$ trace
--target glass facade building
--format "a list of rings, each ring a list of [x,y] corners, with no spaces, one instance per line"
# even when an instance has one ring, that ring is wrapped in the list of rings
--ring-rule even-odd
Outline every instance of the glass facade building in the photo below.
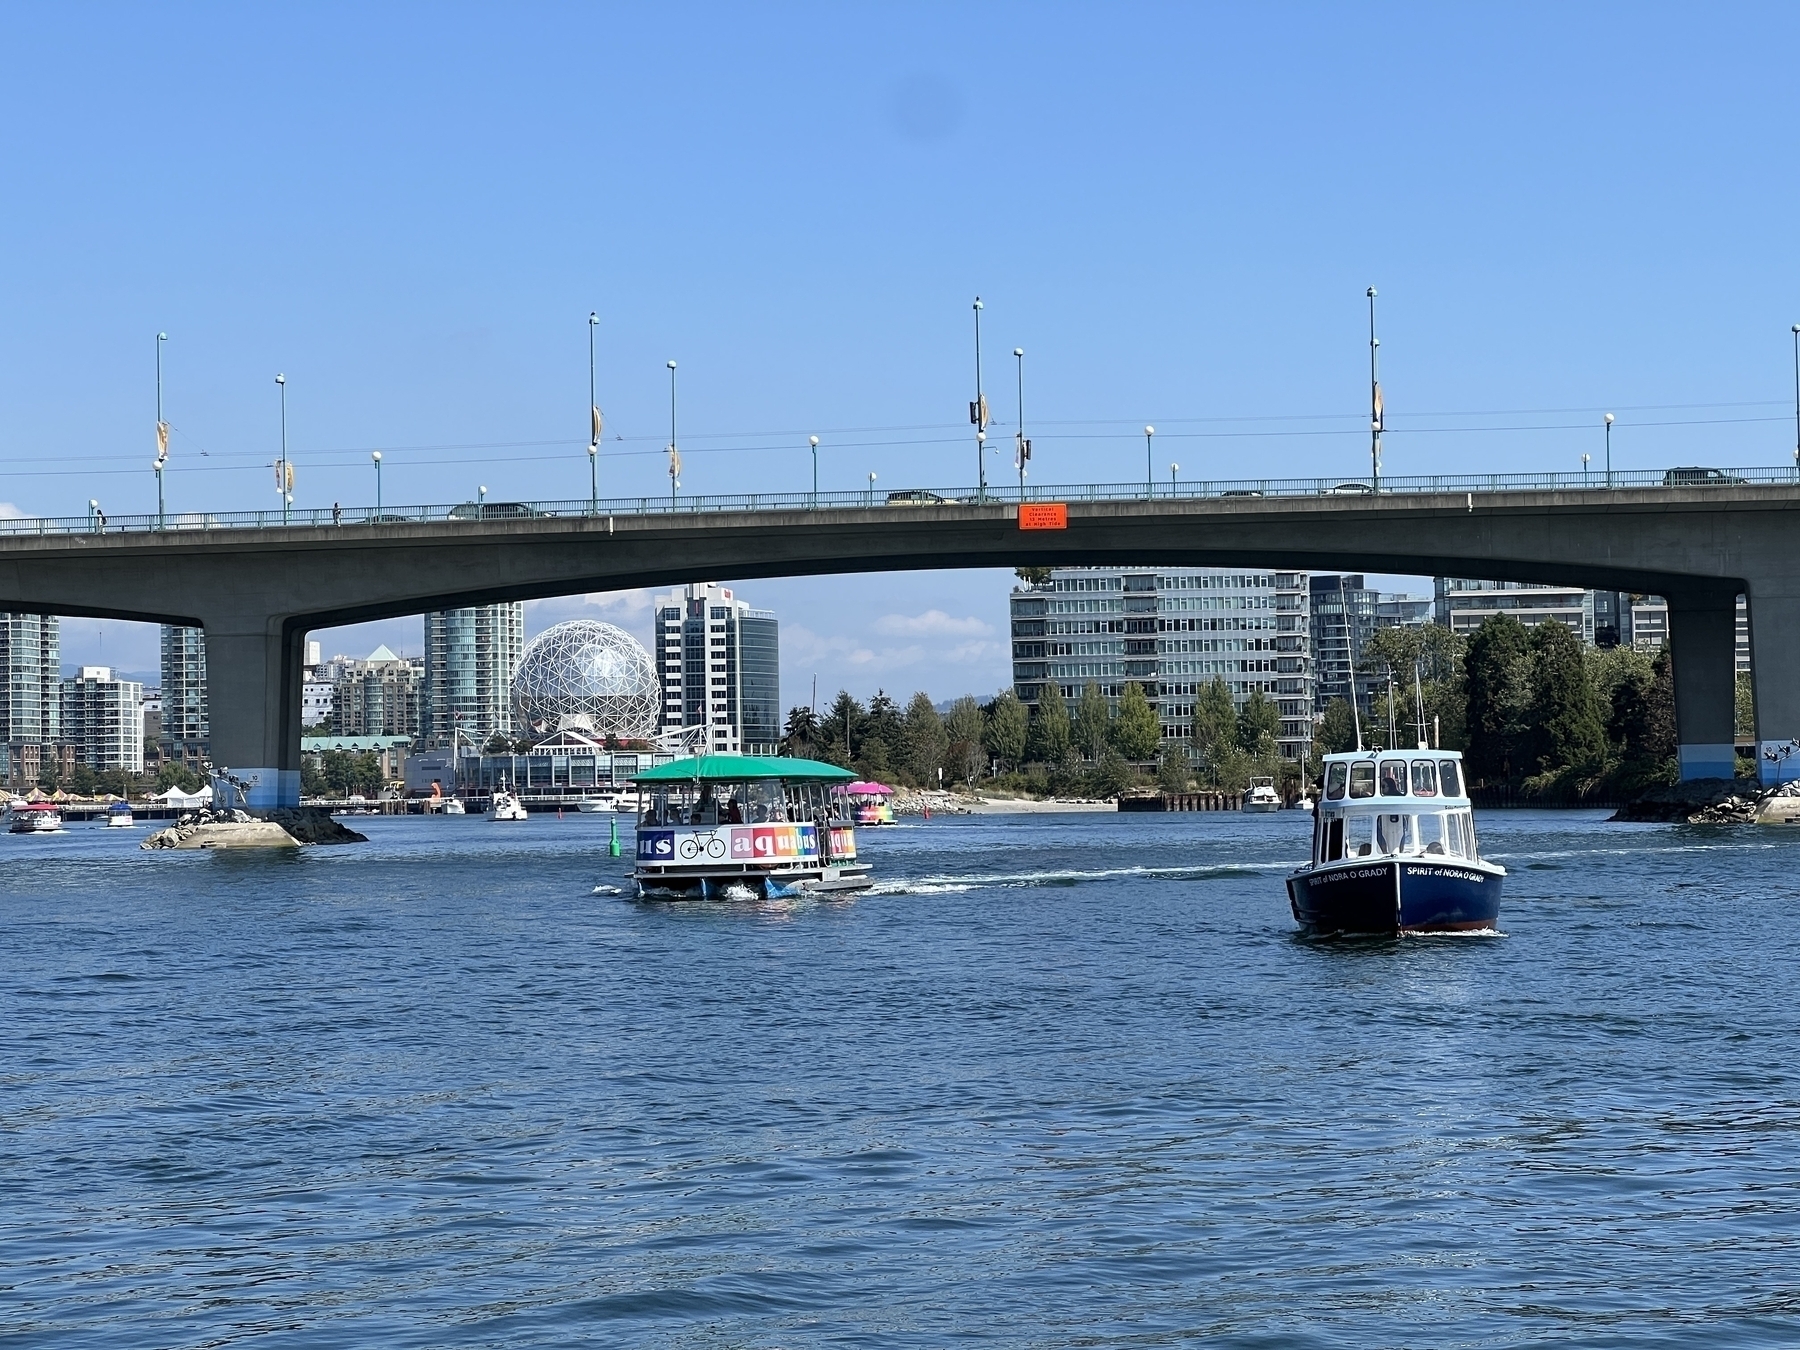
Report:
[[[0,751],[5,754],[4,777],[11,786],[26,787],[36,782],[42,764],[55,760],[51,749],[61,738],[60,675],[60,625],[57,616],[9,613],[0,615],[0,733]]]
[[[523,603],[508,603],[429,613],[424,617],[424,671],[420,704],[421,740],[428,747],[449,746],[456,737],[481,749],[496,735],[510,738],[517,734],[512,713],[511,688],[524,651]]]
[[[162,759],[180,764],[197,773],[209,757],[206,648],[203,628],[165,625],[161,629],[162,730],[159,740]]]
[[[1090,682],[1109,700],[1117,700],[1128,683],[1138,683],[1156,708],[1165,740],[1191,740],[1195,698],[1213,678],[1222,678],[1239,708],[1257,691],[1274,701],[1280,716],[1279,746],[1285,758],[1302,759],[1311,749],[1314,695],[1308,579],[1305,573],[1199,569],[1057,568],[1043,584],[1015,587],[1010,598],[1014,691],[1034,712],[1044,684],[1053,682],[1072,705]]]
[[[772,612],[753,609],[727,588],[708,584],[694,584],[661,597],[657,603],[654,659],[662,698],[657,729],[665,736],[681,736],[690,750],[714,753],[776,754],[781,736],[778,621]]]

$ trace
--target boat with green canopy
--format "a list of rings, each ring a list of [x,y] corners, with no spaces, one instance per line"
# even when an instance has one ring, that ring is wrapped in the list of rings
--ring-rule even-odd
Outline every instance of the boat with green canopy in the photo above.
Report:
[[[635,882],[643,898],[770,898],[800,894],[856,891],[872,885],[869,865],[857,862],[853,826],[834,820],[833,786],[854,780],[854,774],[835,765],[804,759],[711,753],[674,761],[643,772],[632,780],[638,789]]]

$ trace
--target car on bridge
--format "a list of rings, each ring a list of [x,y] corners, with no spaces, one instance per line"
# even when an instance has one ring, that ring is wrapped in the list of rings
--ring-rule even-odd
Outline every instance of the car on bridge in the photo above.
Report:
[[[1663,477],[1663,486],[1694,486],[1744,484],[1748,480],[1715,468],[1701,467],[1679,467],[1668,470]]]
[[[885,500],[887,506],[929,506],[959,504],[959,499],[944,496],[922,489],[905,489],[888,493]]]
[[[1329,488],[1322,490],[1321,495],[1360,495],[1371,494],[1375,491],[1371,484],[1357,481],[1339,483]]]
[[[463,502],[449,511],[449,518],[457,520],[499,519],[514,519],[546,516],[552,513],[537,509],[525,503],[511,502],[482,502]]]

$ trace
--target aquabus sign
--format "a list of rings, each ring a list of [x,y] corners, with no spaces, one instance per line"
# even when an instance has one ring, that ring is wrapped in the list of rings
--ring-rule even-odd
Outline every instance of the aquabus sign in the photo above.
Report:
[[[778,864],[820,858],[817,829],[811,822],[746,826],[723,826],[716,829],[640,828],[637,834],[637,857],[639,862],[665,864],[699,864],[725,862]]]

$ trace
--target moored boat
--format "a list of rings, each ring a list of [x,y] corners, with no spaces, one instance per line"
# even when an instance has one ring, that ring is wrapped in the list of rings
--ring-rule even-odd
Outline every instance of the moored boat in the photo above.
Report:
[[[1249,813],[1270,813],[1282,810],[1282,802],[1276,791],[1272,777],[1251,777],[1249,790],[1242,802],[1242,811]]]
[[[528,813],[519,798],[512,792],[503,788],[495,788],[487,816],[490,821],[523,821],[528,819]]]
[[[838,766],[802,759],[721,754],[679,760],[647,771],[634,780],[639,792],[634,878],[640,898],[771,898],[803,893],[856,891],[872,885],[869,865],[857,861],[853,826],[836,821],[831,788],[855,776]]]
[[[28,801],[23,803],[14,803],[9,812],[9,832],[23,834],[60,832],[64,827],[59,807],[54,803],[47,801]]]
[[[1286,879],[1293,917],[1310,932],[1391,933],[1489,931],[1497,925],[1505,869],[1480,857],[1459,752],[1421,748],[1417,750],[1364,750],[1324,756],[1324,789],[1315,809],[1312,858]]]

